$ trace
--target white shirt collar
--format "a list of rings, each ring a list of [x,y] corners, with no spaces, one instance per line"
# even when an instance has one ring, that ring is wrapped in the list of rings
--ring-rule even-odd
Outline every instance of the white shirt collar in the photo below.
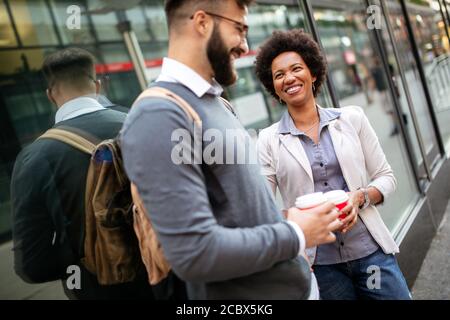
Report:
[[[193,92],[197,97],[201,98],[204,94],[208,93],[217,96],[221,96],[223,89],[218,82],[214,79],[212,85],[193,70],[184,64],[180,62],[170,58],[165,57],[163,60],[162,68],[160,76],[156,80],[156,82],[160,81],[171,82],[179,83],[185,86]]]
[[[86,114],[105,109],[97,100],[91,97],[86,96],[82,96],[68,101],[61,106],[57,111],[55,117],[55,125],[59,122],[67,120]]]

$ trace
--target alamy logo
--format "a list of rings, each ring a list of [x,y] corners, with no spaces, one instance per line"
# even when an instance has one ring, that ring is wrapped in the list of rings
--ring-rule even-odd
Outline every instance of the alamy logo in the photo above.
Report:
[[[81,289],[81,271],[79,266],[75,265],[71,265],[67,267],[66,273],[71,275],[67,278],[66,283],[66,285],[69,290],[77,289]]]
[[[171,140],[174,144],[171,153],[171,159],[173,163],[177,165],[184,164],[200,164],[205,163],[209,165],[216,164],[242,164],[253,165],[258,163],[256,153],[254,146],[254,140],[256,140],[257,134],[256,130],[252,129],[247,130],[243,129],[226,129],[224,132],[214,128],[210,128],[202,132],[202,127],[195,123],[193,137],[188,130],[180,128],[173,131],[171,136]]]
[[[373,289],[377,289],[377,290],[381,289],[381,274],[380,267],[375,265],[372,265],[367,268],[367,273],[370,274],[370,275],[367,280],[366,284],[368,289],[373,290]]]
[[[71,5],[67,7],[66,13],[69,15],[66,21],[66,27],[70,30],[79,29],[77,30],[81,29],[81,9],[79,6],[75,5]]]
[[[381,29],[382,19],[382,15],[381,8],[377,5],[372,5],[367,8],[367,12],[369,16],[366,21],[367,28],[370,30],[377,29]]]

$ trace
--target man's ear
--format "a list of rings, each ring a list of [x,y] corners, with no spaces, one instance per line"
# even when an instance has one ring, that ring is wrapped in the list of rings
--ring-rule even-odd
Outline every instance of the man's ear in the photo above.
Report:
[[[209,29],[213,29],[211,27],[213,24],[213,20],[202,10],[198,10],[193,14],[192,18],[194,25],[195,30],[201,34],[203,35],[207,35],[209,33]]]
[[[57,104],[52,95],[51,90],[49,87],[47,90],[46,88],[46,92],[48,100],[55,105],[57,105]]]

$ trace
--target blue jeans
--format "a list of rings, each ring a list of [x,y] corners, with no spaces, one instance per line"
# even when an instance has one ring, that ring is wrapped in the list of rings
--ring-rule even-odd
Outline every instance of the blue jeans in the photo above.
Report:
[[[411,296],[405,280],[394,255],[385,254],[381,248],[369,256],[344,263],[329,265],[317,265],[313,266],[314,272],[317,278],[321,300],[346,300],[367,299],[390,300],[410,300]]]

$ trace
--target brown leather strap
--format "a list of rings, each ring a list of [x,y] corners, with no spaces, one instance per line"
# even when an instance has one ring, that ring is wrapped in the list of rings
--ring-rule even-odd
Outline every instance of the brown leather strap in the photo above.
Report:
[[[90,154],[96,149],[96,145],[81,136],[71,132],[57,128],[53,128],[48,130],[42,135],[38,139],[48,138],[57,140],[67,144],[83,152]]]
[[[189,118],[193,120],[197,125],[201,125],[202,122],[198,114],[191,106],[191,105],[178,95],[167,89],[159,87],[151,87],[142,92],[138,97],[133,104],[133,106],[137,104],[140,100],[149,97],[157,97],[169,100],[176,104],[179,107],[187,114]]]

